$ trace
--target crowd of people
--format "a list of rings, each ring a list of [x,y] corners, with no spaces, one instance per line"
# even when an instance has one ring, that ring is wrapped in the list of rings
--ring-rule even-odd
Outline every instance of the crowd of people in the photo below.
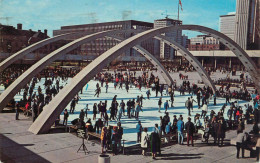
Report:
[[[44,106],[48,104],[52,99],[63,87],[60,83],[67,83],[69,78],[74,76],[80,71],[76,69],[66,69],[58,67],[49,69],[49,68],[44,70],[39,74],[34,77],[28,84],[26,84],[24,88],[17,93],[22,94],[22,98],[18,101],[12,99],[9,104],[11,107],[15,108],[16,112],[16,120],[19,120],[19,112],[21,107],[25,108],[23,113],[27,116],[31,115],[34,122],[42,111]],[[2,75],[2,81],[5,87],[7,87],[24,71],[30,67],[28,66],[21,66],[17,67],[14,65],[4,71]],[[44,80],[43,86],[38,86],[36,89],[36,84],[42,82],[40,81]],[[78,101],[78,99],[76,99],[75,106]],[[16,72],[11,70],[16,69]]]
[[[150,99],[151,91],[155,91],[157,97],[160,92],[163,97],[163,90],[171,98],[163,102],[161,97],[158,101],[158,112],[164,110],[165,116],[160,118],[160,125],[156,124],[151,134],[148,134],[148,129],[142,127],[141,121],[138,122],[136,126],[137,134],[137,143],[141,143],[142,150],[142,154],[145,155],[149,146],[151,149],[153,159],[161,152],[160,147],[161,137],[169,135],[177,134],[179,144],[183,144],[184,136],[187,133],[187,145],[191,145],[194,146],[193,139],[194,141],[194,134],[198,132],[198,130],[203,130],[203,138],[208,144],[210,136],[212,136],[214,143],[219,146],[223,146],[226,131],[235,127],[241,130],[242,123],[252,123],[259,119],[258,105],[259,101],[259,95],[255,96],[256,97],[250,95],[250,98],[245,98],[250,101],[253,97],[254,103],[252,107],[251,105],[239,106],[238,101],[231,102],[231,98],[244,99],[244,95],[240,96],[226,96],[226,102],[217,113],[209,108],[209,103],[213,100],[213,105],[216,105],[217,91],[215,94],[212,89],[208,87],[199,87],[195,84],[191,85],[188,81],[184,80],[180,88],[176,88],[176,84],[171,86],[161,85],[154,89],[153,85],[156,80],[151,73],[151,78],[146,78],[145,72],[142,77],[131,77],[135,75],[126,73],[122,74],[116,74],[113,79],[112,74],[108,76],[112,78],[111,82],[114,83],[114,89],[123,89],[122,82],[127,90],[127,84],[130,88],[134,86],[140,88],[139,84],[146,86],[147,92],[147,99]],[[112,101],[110,109],[110,120],[116,120],[119,124],[123,114],[130,118],[134,117],[138,120],[138,114],[143,105],[144,97],[140,96],[135,99],[130,99],[126,103],[122,100],[119,104],[116,100],[116,95]],[[186,123],[183,122],[183,117],[181,116],[177,119],[175,114],[171,123],[167,109],[170,107],[169,102],[171,102],[171,107],[174,107],[174,91],[172,91],[177,89],[185,91],[180,91],[180,95],[188,94],[191,95],[185,103],[185,106],[188,111],[188,118]],[[100,102],[100,108],[94,104],[93,111],[93,119],[94,121],[97,113],[104,114],[105,116],[101,115],[103,123],[107,123],[106,128],[108,125],[108,118],[106,110],[106,102]],[[96,80],[100,81],[101,85],[108,85],[108,81],[105,77],[109,74],[104,73],[104,74],[101,73],[96,76]],[[196,114],[194,117],[194,121],[191,120],[191,111],[193,111],[194,103],[197,103],[198,107],[201,110],[201,114]],[[225,94],[228,94],[229,89],[226,88]],[[226,113],[228,119],[223,118]],[[147,84],[141,83],[148,80]],[[100,89],[99,83],[96,89]],[[103,138],[101,143],[105,144]],[[230,109],[226,109],[229,104]],[[250,117],[253,113],[254,118]],[[156,93],[156,88],[159,92]],[[104,128],[104,133],[107,129]],[[107,146],[102,145],[103,148]],[[104,109],[101,109],[103,105]]]
[[[85,108],[80,111],[79,118],[72,123],[91,132],[99,132],[101,129],[101,139],[102,153],[108,149],[112,149],[113,154],[117,154],[122,149],[121,144],[123,133],[123,129],[121,126],[122,115],[128,118],[135,118],[138,122],[136,126],[137,134],[137,143],[141,143],[142,153],[145,156],[150,146],[152,157],[156,159],[156,155],[161,153],[160,147],[161,137],[167,137],[169,142],[176,133],[179,144],[183,144],[185,134],[187,134],[187,145],[194,145],[194,134],[203,129],[203,137],[208,144],[210,134],[217,146],[223,146],[226,130],[233,129],[236,125],[239,134],[243,131],[245,123],[250,123],[259,124],[259,114],[258,107],[260,98],[257,91],[252,93],[248,92],[244,77],[240,75],[241,89],[231,91],[231,85],[228,83],[224,84],[215,92],[209,87],[200,87],[186,79],[189,77],[182,74],[178,75],[183,82],[178,86],[176,81],[171,85],[161,84],[159,78],[152,73],[144,71],[138,76],[135,71],[117,72],[113,73],[105,72],[99,73],[95,76],[95,80],[99,82],[96,86],[95,97],[99,97],[101,93],[107,93],[112,89],[125,89],[127,94],[132,87],[146,90],[146,97],[141,95],[127,101],[121,100],[120,102],[115,95],[109,108],[107,101],[102,101],[93,105],[93,118],[88,117],[88,111],[91,110],[87,104]],[[42,110],[63,87],[60,83],[66,83],[69,77],[76,75],[79,70],[54,68],[55,69],[47,69],[35,77],[27,84],[23,90],[23,98],[18,102],[12,100],[12,104],[16,109],[18,113],[19,107],[24,106],[27,111],[27,115],[31,111],[34,122]],[[155,91],[155,97],[158,97],[158,112],[164,110],[165,116],[160,118],[160,124],[156,124],[150,135],[148,133],[148,128],[143,128],[142,123],[139,119],[139,114],[143,109],[143,100],[149,100],[151,95],[151,91]],[[189,95],[188,99],[184,104],[188,111],[188,118],[185,124],[182,115],[178,118],[174,114],[172,123],[170,120],[168,109],[174,107],[174,91],[179,91],[181,96]],[[12,72],[12,68],[8,69],[1,75],[6,87],[29,67],[22,67],[17,71]],[[63,125],[67,125],[69,114],[73,114],[80,98],[78,93],[72,100],[70,104],[70,110],[63,110],[64,118]],[[213,105],[216,105],[216,97],[224,97],[227,101],[217,113],[208,107],[213,98]],[[196,102],[202,114],[196,114],[193,121],[191,115],[192,110]],[[238,102],[239,99],[248,101],[253,100],[253,105],[240,106]],[[44,77],[44,88],[41,87],[35,88],[36,84],[40,82]],[[109,126],[109,121],[117,121],[117,126]],[[101,87],[105,87],[106,91],[101,92]],[[113,83],[114,88],[108,86],[109,83]],[[170,99],[162,100],[163,95]],[[19,114],[16,114],[16,119],[19,120]],[[226,113],[228,119],[223,118]],[[234,97],[237,101],[231,102]],[[97,120],[97,114],[101,115]],[[92,126],[91,118],[94,122]]]

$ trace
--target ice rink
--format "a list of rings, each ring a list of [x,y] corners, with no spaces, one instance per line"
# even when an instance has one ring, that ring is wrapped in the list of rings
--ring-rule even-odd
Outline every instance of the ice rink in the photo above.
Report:
[[[97,81],[92,80],[88,83],[88,87],[86,91],[86,85],[83,89],[83,94],[79,94],[80,98],[81,98],[76,106],[75,113],[69,115],[68,125],[69,123],[76,118],[79,118],[80,110],[85,108],[86,104],[89,104],[88,118],[93,118],[92,112],[94,103],[98,103],[107,100],[108,104],[107,110],[111,105],[112,99],[116,94],[119,105],[122,99],[126,103],[130,99],[137,98],[138,95],[142,95],[146,98],[143,102],[143,112],[140,112],[139,120],[141,121],[143,127],[147,127],[149,132],[150,133],[156,123],[160,124],[159,117],[165,115],[162,103],[162,109],[160,114],[158,111],[158,103],[159,97],[155,97],[155,92],[151,91],[151,96],[149,101],[146,97],[146,93],[147,89],[143,87],[141,91],[133,86],[127,94],[125,88],[121,89],[114,89],[113,83],[109,83],[108,93],[105,93],[105,87],[101,87],[101,93],[99,97],[100,98],[94,97],[96,86]],[[185,96],[180,96],[179,92],[175,92],[174,107],[170,107],[168,110],[171,122],[173,121],[173,115],[177,115],[177,119],[182,114],[184,118],[184,122],[187,122],[188,112],[185,106],[185,102],[191,95],[186,93]],[[123,139],[127,140],[126,141],[126,146],[136,144],[137,135],[136,132],[136,125],[138,121],[134,118],[129,119],[127,116],[123,116],[121,119],[122,126],[124,130]],[[216,106],[213,105],[213,99],[210,100],[208,115],[210,114],[210,110],[215,110],[216,114],[218,112],[225,102],[225,99],[218,97]],[[197,103],[194,103],[194,109],[191,113],[192,119],[193,121],[193,116],[197,113],[201,114],[201,109],[198,109]],[[43,84],[45,79],[42,79],[41,82],[37,83],[34,91],[38,91],[36,90],[40,84],[44,94],[45,92]],[[195,84],[198,77],[196,73],[195,77],[191,77],[190,82]],[[165,100],[170,100],[170,97],[165,95],[165,89],[162,99],[164,104]],[[19,101],[22,97],[22,91],[20,95],[16,95],[14,100]],[[243,106],[248,102],[239,100],[239,105]],[[109,121],[109,125],[116,125],[117,121]],[[226,112],[229,108],[229,104],[225,111],[225,118],[227,118]],[[63,120],[63,112],[61,115],[61,124]],[[69,110],[70,108],[70,103],[66,108]],[[66,83],[60,82],[60,85],[64,85]],[[97,113],[97,119],[101,116]],[[3,86],[0,89],[1,93],[3,90]],[[232,99],[232,101],[237,101],[236,99]],[[95,123],[92,119],[93,126]],[[174,75],[177,77],[177,73]],[[71,81],[69,79],[67,82]],[[196,101],[196,96],[194,98]],[[215,76],[219,76],[215,74]],[[87,120],[85,117],[85,121]],[[200,121],[203,122],[203,120]]]

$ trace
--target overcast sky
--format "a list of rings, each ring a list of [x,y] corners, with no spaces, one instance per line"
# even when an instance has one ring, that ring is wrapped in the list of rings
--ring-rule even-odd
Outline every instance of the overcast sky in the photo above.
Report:
[[[166,17],[162,15],[167,9],[170,18],[177,19],[178,0],[0,0],[0,23],[2,24],[16,26],[17,23],[23,23],[23,29],[42,30],[47,29],[50,36],[52,36],[52,31],[55,29],[60,29],[61,26],[94,23],[125,20],[135,20],[152,22],[156,19],[160,19]],[[182,0],[183,11],[180,11],[180,19],[183,20],[183,24],[194,24],[206,26],[218,30],[219,28],[219,16],[227,14],[229,12],[235,12],[236,0]],[[192,37],[200,33],[197,33],[186,31],[185,34]]]

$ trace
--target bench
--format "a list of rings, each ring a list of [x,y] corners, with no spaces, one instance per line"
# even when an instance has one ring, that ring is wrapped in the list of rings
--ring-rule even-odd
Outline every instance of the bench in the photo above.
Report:
[[[66,127],[69,128],[69,133],[74,130],[75,131],[79,128],[75,125],[71,125]]]
[[[251,143],[249,144],[247,144],[246,148],[244,150],[244,157],[254,157],[258,154],[256,152],[257,148],[256,150],[257,144],[257,140],[258,142],[259,137],[252,137],[252,135],[250,135],[251,139]],[[236,146],[236,137],[234,138],[232,138],[230,142],[230,144]],[[242,156],[242,150],[240,150],[240,156]]]
[[[95,132],[88,132],[88,135],[91,136],[95,137],[99,139],[101,138],[101,134],[99,134]]]
[[[26,108],[24,107],[20,107],[18,108],[24,112],[26,111]]]
[[[162,145],[164,143],[168,143],[173,139],[170,139],[174,137],[177,141],[177,133],[170,133],[168,134],[162,135],[161,137],[161,141]],[[167,141],[165,141],[166,138]]]
[[[20,110],[23,111],[24,115],[25,115],[29,116],[29,112],[32,116],[32,110],[29,109],[28,111],[25,107],[19,107]]]

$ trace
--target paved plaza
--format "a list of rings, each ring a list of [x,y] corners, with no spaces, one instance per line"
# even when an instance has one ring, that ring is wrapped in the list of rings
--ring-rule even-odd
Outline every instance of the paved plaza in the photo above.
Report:
[[[31,119],[20,115],[20,121],[15,121],[15,113],[2,113],[0,116],[0,160],[5,163],[22,162],[28,163],[33,162],[41,163],[50,162],[56,163],[63,162],[72,162],[79,163],[83,162],[94,163],[98,163],[98,157],[100,154],[101,148],[99,144],[89,141],[86,145],[90,153],[86,155],[82,152],[76,153],[82,142],[81,139],[70,133],[54,133],[39,135],[35,135],[27,131],[31,123]],[[192,162],[196,163],[207,162],[233,163],[234,162],[255,162],[255,158],[236,159],[236,146],[227,146],[232,138],[236,137],[236,131],[232,131],[227,133],[224,147],[210,146],[199,141],[201,140],[195,141],[195,147],[188,147],[185,145],[174,145],[162,148],[162,156],[157,158],[157,160],[152,160],[151,156],[141,156],[141,150],[138,154],[130,151],[126,151],[126,155],[121,155],[111,156],[111,163],[122,162],[133,162],[137,163],[152,162]],[[213,143],[212,137],[209,143]]]

